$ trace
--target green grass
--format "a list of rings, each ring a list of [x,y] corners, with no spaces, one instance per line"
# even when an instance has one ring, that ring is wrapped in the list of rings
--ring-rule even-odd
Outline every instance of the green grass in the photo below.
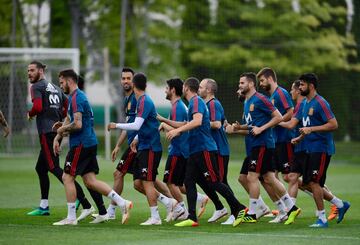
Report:
[[[219,224],[209,224],[205,221],[210,217],[213,211],[213,205],[209,204],[206,213],[200,220],[200,226],[195,228],[175,228],[172,223],[165,223],[161,226],[143,227],[138,225],[149,217],[149,210],[145,198],[133,190],[132,183],[132,176],[127,176],[123,196],[134,201],[134,207],[128,224],[122,226],[119,219],[102,224],[93,225],[88,223],[90,219],[82,222],[76,227],[53,227],[52,223],[65,217],[67,210],[64,189],[55,178],[51,176],[50,204],[51,210],[51,215],[47,217],[30,217],[25,214],[38,205],[40,194],[38,180],[34,169],[36,156],[25,158],[0,158],[0,244],[133,244],[184,244],[188,243],[197,244],[283,244],[360,244],[360,177],[360,165],[341,162],[338,160],[329,166],[327,184],[337,196],[350,201],[352,206],[341,225],[331,221],[329,229],[319,230],[308,229],[308,225],[314,222],[315,207],[312,198],[300,192],[298,199],[298,205],[302,208],[303,212],[294,225],[288,226],[281,224],[267,224],[268,219],[264,218],[257,224],[241,224],[238,228],[224,227]],[[241,161],[232,161],[230,165],[229,178],[232,187],[240,201],[247,204],[248,198],[244,191],[236,181],[241,164]],[[112,173],[115,165],[103,159],[99,159],[101,171],[99,178],[112,185]],[[165,217],[165,209],[159,204],[161,215]],[[264,193],[265,200],[272,208],[273,205]],[[164,156],[159,172],[163,173]],[[105,198],[106,205],[110,202]],[[118,219],[121,213],[117,211]],[[328,211],[329,205],[325,204]]]

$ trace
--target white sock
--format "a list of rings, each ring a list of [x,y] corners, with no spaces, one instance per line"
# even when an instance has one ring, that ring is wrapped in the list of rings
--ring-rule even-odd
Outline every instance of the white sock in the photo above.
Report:
[[[186,209],[186,207],[184,201],[180,202],[177,204],[179,205],[183,208]]]
[[[309,190],[304,190],[305,193],[312,197],[313,197],[313,196],[312,192],[308,191]]]
[[[267,206],[264,202],[261,196],[260,195],[257,203],[260,210],[265,211],[266,211],[268,207]]]
[[[296,204],[296,198],[295,197],[291,197],[292,200],[294,205]]]
[[[110,203],[109,208],[108,206],[107,212],[109,216],[114,216],[116,211],[116,208],[117,206]]]
[[[158,196],[157,200],[162,203],[162,204],[166,206],[169,205],[170,201],[170,198],[169,198],[164,195],[160,193],[159,192],[159,196]]]
[[[291,208],[295,205],[294,204],[291,198],[287,192],[285,195],[281,197],[281,199],[284,203],[288,211],[292,209]]]
[[[111,190],[111,192],[106,196],[108,197],[112,200],[119,206],[121,207],[125,205],[126,203],[125,204],[125,199],[124,199],[113,190]]]
[[[186,210],[184,203],[185,202],[180,202],[182,203],[177,203],[174,209],[175,212],[183,212],[181,211]]]
[[[71,220],[75,220],[76,218],[76,208],[75,203],[67,203],[68,208],[68,212],[67,219]]]
[[[334,195],[333,199],[329,201],[333,204],[336,205],[337,208],[342,208],[344,205],[342,200],[338,198]]]
[[[315,214],[318,219],[319,216],[319,212],[320,211],[316,210]]]
[[[287,212],[284,204],[281,200],[280,198],[279,200],[274,202],[274,203],[277,207],[280,213],[282,214],[286,214]]]
[[[197,200],[198,204],[200,202],[202,202],[202,201],[205,197],[205,195],[198,192],[197,195]]]
[[[327,221],[325,210],[318,210],[318,216],[319,214],[318,218],[321,219],[323,223],[326,223]]]
[[[258,204],[258,199],[250,198],[249,205],[249,209],[248,214],[252,215],[256,213],[256,209]]]
[[[48,207],[48,199],[41,199],[39,207],[43,208],[44,209]]]
[[[150,207],[151,215],[152,218],[156,219],[160,219],[160,216],[158,210],[158,206],[152,206],[154,207]]]

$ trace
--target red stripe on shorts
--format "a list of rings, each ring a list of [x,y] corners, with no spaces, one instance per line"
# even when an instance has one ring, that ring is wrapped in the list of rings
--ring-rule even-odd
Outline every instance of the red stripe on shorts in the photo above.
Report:
[[[73,159],[71,165],[70,175],[75,176],[76,176],[76,168],[78,164],[78,162],[81,152],[82,148],[82,144],[81,144],[77,147],[76,147]]]
[[[265,146],[261,146],[260,148],[258,157],[256,167],[256,173],[260,173],[261,171],[262,166],[264,158],[265,152]]]
[[[216,175],[213,169],[211,160],[210,155],[211,154],[207,151],[203,151],[204,156],[206,165],[210,175],[210,179],[211,177],[212,182],[216,182],[217,178],[216,180]]]
[[[153,164],[154,160],[154,152],[150,150],[149,149],[148,162],[148,168],[147,181],[152,181]]]
[[[171,183],[172,181],[173,174],[176,166],[177,160],[178,159],[177,156],[172,156],[172,158],[170,166],[170,171],[168,181],[168,183]]]
[[[130,149],[130,152],[129,152],[125,161],[121,172],[124,174],[126,174],[130,165],[130,162],[131,164],[136,154],[132,151]]]
[[[293,154],[294,156],[293,151],[293,149],[291,143],[286,143],[287,153],[288,159],[288,163],[291,164],[293,160]]]
[[[322,153],[321,156],[319,171],[318,175],[316,179],[317,183],[321,181],[320,180],[324,173],[325,164],[326,162],[326,153]]]

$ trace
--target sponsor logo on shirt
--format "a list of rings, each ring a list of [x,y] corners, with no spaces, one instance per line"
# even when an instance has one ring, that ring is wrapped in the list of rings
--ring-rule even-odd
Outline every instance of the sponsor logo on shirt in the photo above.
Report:
[[[309,110],[308,115],[312,116],[314,112],[314,108],[311,107]]]

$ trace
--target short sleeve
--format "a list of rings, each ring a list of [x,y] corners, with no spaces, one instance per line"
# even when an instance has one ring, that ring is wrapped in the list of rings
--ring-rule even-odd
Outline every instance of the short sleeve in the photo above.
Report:
[[[137,105],[137,117],[143,117],[141,118],[146,119],[148,116],[150,112],[150,107],[146,100],[145,101],[145,96],[142,96],[139,100],[138,104]]]
[[[33,84],[30,89],[31,97],[32,102],[33,100],[38,98],[42,99],[42,95],[40,86],[37,85],[39,84]]]
[[[331,109],[329,104],[324,100],[319,98],[320,99],[317,99],[319,106],[320,109],[319,110],[322,121],[327,122],[331,119],[335,117]]]
[[[258,101],[258,109],[262,111],[266,114],[267,114],[271,115],[276,109],[276,107],[271,103],[269,99],[264,96],[258,96],[259,100]]]
[[[72,113],[74,113],[78,112],[83,113],[84,111],[83,101],[81,97],[77,92],[72,98]]]

